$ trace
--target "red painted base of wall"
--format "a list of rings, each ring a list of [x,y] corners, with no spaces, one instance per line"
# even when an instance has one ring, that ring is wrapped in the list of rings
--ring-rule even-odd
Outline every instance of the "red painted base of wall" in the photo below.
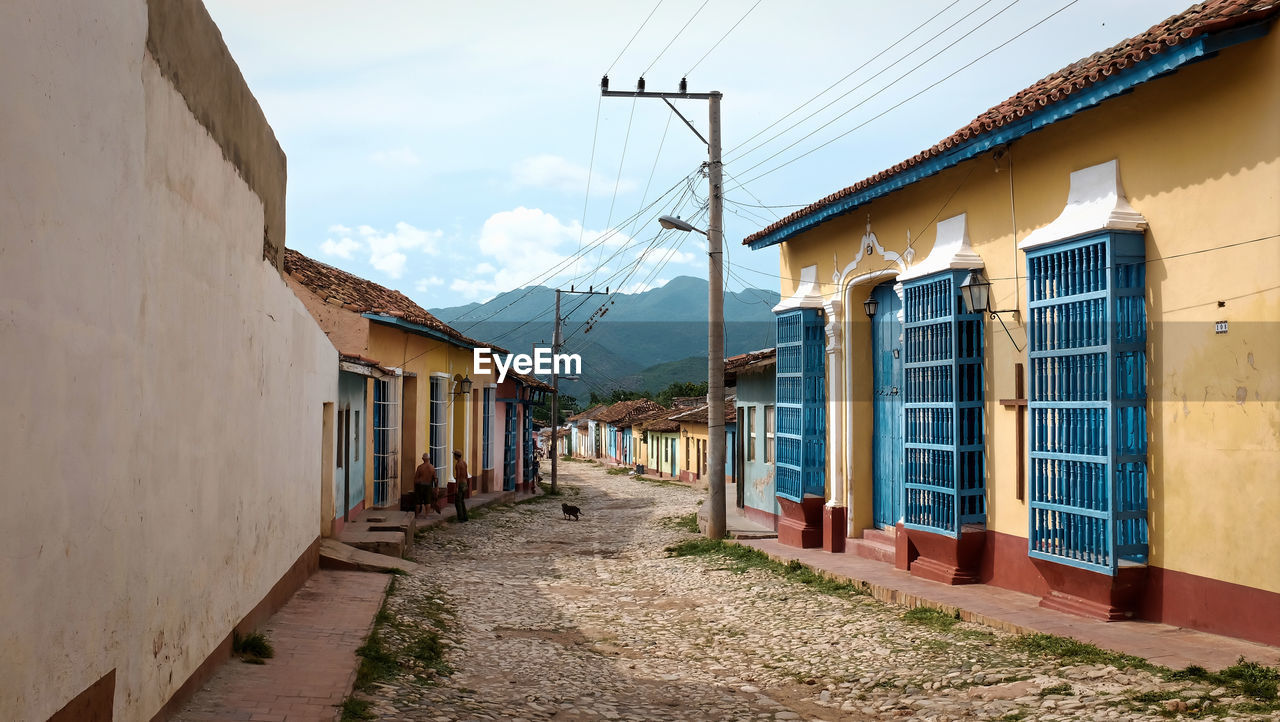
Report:
[[[847,524],[847,508],[824,505],[822,509],[822,527],[823,549],[828,552],[835,553],[843,553],[846,548]]]
[[[781,512],[781,519],[778,525],[778,542],[784,545],[801,548],[816,548],[822,545],[822,516],[823,500],[817,497],[807,498],[802,502],[798,503],[782,497],[777,497]]]
[[[1157,567],[1149,567],[1146,590],[1138,609],[1142,618],[1178,626],[1194,628],[1280,647],[1280,593],[1273,592]]]
[[[1049,593],[1041,598],[1041,607],[1107,621],[1117,621],[1132,618],[1145,587],[1147,567],[1143,566],[1122,567],[1114,576],[1033,558],[1033,563],[1041,573],[1050,589]]]
[[[910,545],[918,551],[918,557],[910,563],[910,572],[913,576],[952,585],[977,583],[980,579],[980,568],[986,540],[986,529],[981,527],[966,526],[962,528],[960,536],[954,537],[913,529],[906,530]]]
[[[918,552],[911,543],[904,526],[903,522],[898,522],[895,527],[895,552],[894,567],[899,570],[908,571],[912,562],[919,556]]]
[[[776,531],[778,529],[779,517],[771,512],[744,505],[743,510],[744,516],[749,520],[762,525],[770,527]]]

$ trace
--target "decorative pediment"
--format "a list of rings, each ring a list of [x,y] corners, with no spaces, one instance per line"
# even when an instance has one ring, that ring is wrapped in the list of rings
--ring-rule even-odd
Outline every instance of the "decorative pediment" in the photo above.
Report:
[[[794,294],[781,302],[773,308],[773,313],[781,313],[787,311],[804,308],[814,308],[821,309],[823,305],[823,298],[818,288],[817,275],[817,265],[812,265],[801,268],[800,282]]]
[[[932,251],[925,259],[911,267],[897,278],[900,282],[929,275],[945,270],[982,268],[984,264],[980,256],[973,251],[967,231],[967,216],[963,213],[938,222],[936,226],[936,238]]]
[[[1146,219],[1127,202],[1122,186],[1116,159],[1072,172],[1070,176],[1070,188],[1066,206],[1058,217],[1049,224],[1032,232],[1018,244],[1018,249],[1025,250],[1073,237],[1104,230],[1142,231],[1148,227]]]
[[[881,269],[886,261],[895,265],[900,269],[905,269],[914,256],[914,251],[911,247],[909,235],[906,250],[903,255],[884,248],[871,228],[870,216],[868,213],[865,233],[860,240],[854,260],[841,270],[837,260],[831,281],[838,287],[842,284],[843,280],[851,277],[865,257],[869,259],[877,254],[882,260],[875,265]]]

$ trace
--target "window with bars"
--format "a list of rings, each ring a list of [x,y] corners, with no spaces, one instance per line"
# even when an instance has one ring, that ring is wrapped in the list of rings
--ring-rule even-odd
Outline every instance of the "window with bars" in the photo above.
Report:
[[[429,429],[430,459],[432,464],[437,470],[442,481],[448,478],[448,474],[444,471],[446,459],[446,441],[447,421],[446,417],[447,405],[446,377],[433,376],[430,380],[430,410]]]
[[[1030,496],[1030,556],[1115,575],[1122,562],[1146,563],[1148,553],[1146,451],[1146,362],[1145,251],[1143,234],[1117,232],[1076,239],[1027,250],[1031,441]]]
[[[746,459],[749,461],[754,461],[756,456],[755,452],[758,441],[755,422],[756,407],[752,406],[747,408],[747,414],[745,418],[748,441],[746,453]],[[766,455],[770,452],[766,449]]]
[[[821,315],[817,309],[801,309],[781,313],[777,316],[776,353],[777,362],[776,389],[777,427],[774,445],[776,492],[778,496],[799,502],[807,495],[825,496],[825,438],[826,434],[825,363],[825,334]]]
[[[495,389],[487,386],[483,389],[482,412],[482,469],[492,469],[492,429],[495,410]]]
[[[768,463],[774,462],[773,454],[775,434],[775,411],[774,407],[770,405],[766,405],[763,412],[764,418],[765,445],[764,450],[764,461]]]
[[[390,488],[398,477],[398,435],[400,415],[398,393],[399,385],[395,379],[374,379],[373,434],[373,449],[374,507],[382,507],[388,505]]]
[[[904,386],[904,523],[906,527],[957,537],[965,524],[985,523],[985,489],[983,397],[983,326],[980,314],[964,313],[958,285],[968,271],[951,270],[903,282],[904,342],[903,380]]]

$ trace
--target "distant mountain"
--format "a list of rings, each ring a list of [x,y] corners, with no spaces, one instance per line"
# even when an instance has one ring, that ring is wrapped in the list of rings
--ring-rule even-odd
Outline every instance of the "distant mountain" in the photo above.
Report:
[[[705,279],[684,276],[673,279],[663,286],[642,293],[607,296],[562,295],[564,352],[581,354],[584,363],[581,380],[561,382],[561,391],[585,399],[591,390],[604,393],[616,388],[657,391],[675,381],[705,381],[708,285]],[[534,345],[551,345],[555,299],[555,289],[537,286],[504,293],[483,304],[474,303],[455,307],[431,309],[432,313],[464,334],[516,352],[527,352]],[[774,345],[774,307],[779,301],[779,293],[758,288],[724,294],[726,356]]]

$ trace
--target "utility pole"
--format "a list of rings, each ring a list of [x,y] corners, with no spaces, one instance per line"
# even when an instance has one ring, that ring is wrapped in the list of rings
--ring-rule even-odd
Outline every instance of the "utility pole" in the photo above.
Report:
[[[553,388],[550,449],[551,453],[551,495],[558,494],[558,438],[559,416],[558,384],[559,380],[558,365],[555,360],[560,352],[563,340],[561,333],[561,294],[588,295],[608,295],[609,290],[608,286],[604,292],[595,292],[591,286],[587,291],[575,290],[572,285],[569,291],[564,291],[556,288],[555,314],[552,347],[553,360],[552,367],[552,384]]]
[[[720,540],[726,536],[725,479],[726,440],[725,425],[723,291],[722,268],[723,220],[723,184],[722,180],[720,92],[687,93],[687,79],[681,78],[678,92],[646,92],[644,77],[639,78],[636,91],[609,91],[608,76],[601,79],[601,92],[604,97],[661,98],[708,147],[709,209],[709,226],[707,232],[709,273],[708,320],[708,431],[709,435],[708,462],[709,509],[707,537]],[[708,137],[704,138],[691,123],[670,103],[670,99],[704,99],[708,101],[709,121]],[[680,230],[698,230],[684,222]]]

